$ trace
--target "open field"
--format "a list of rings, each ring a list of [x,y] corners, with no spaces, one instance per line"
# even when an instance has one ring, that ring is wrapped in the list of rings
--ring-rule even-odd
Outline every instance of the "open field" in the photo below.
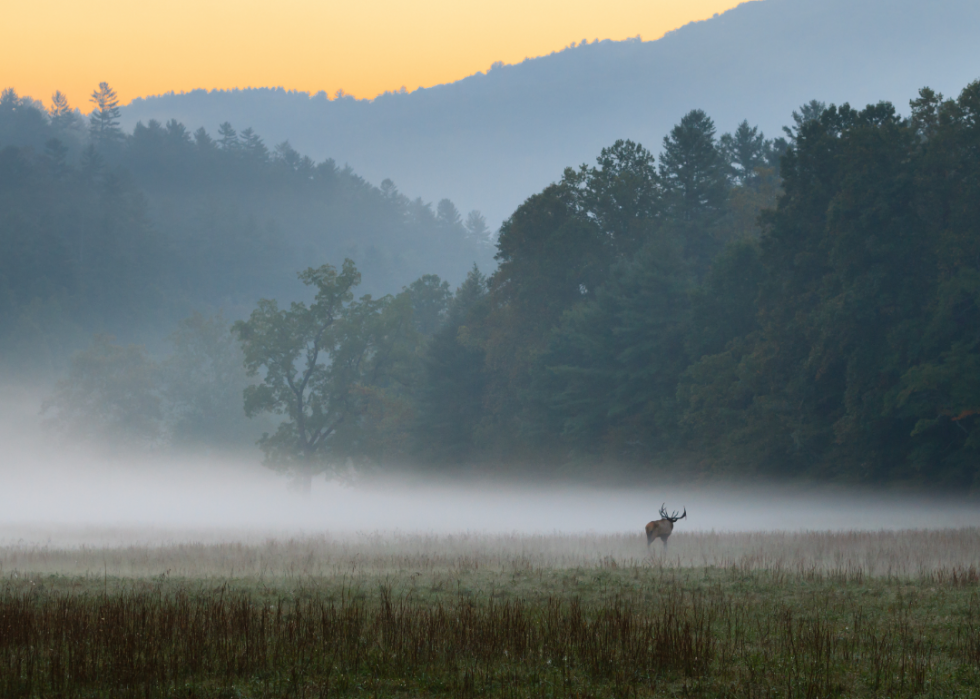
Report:
[[[980,529],[967,528],[925,531],[754,533],[677,532],[665,554],[657,542],[649,553],[640,535],[422,535],[387,533],[271,539],[256,534],[200,532],[202,542],[166,542],[166,532],[123,533],[94,529],[77,535],[100,545],[38,545],[25,528],[19,544],[5,530],[0,551],[0,697],[157,697],[482,696],[493,697],[980,697]]]

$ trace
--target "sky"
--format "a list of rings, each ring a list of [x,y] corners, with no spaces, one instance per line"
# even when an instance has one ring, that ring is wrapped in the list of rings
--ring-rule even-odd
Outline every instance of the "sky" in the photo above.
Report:
[[[508,64],[557,51],[583,40],[641,38],[651,41],[689,22],[706,19],[740,4],[739,0],[492,0],[369,0],[338,2],[331,0],[235,0],[173,0],[164,4],[114,0],[36,0],[21,2],[3,0],[6,31],[0,46],[0,88],[11,87],[48,105],[53,92],[61,89],[73,106],[90,112],[89,96],[100,81],[109,82],[124,104],[138,97],[197,89],[275,87],[333,95],[339,90],[358,98],[371,98],[386,91],[411,90],[455,81],[490,67],[496,60]]]

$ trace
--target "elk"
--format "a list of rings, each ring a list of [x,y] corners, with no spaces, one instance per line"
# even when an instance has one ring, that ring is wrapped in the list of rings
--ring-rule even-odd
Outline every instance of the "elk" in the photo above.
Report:
[[[675,523],[680,519],[686,518],[686,506],[683,513],[680,517],[676,512],[669,516],[663,503],[658,513],[663,517],[658,520],[649,522],[645,528],[647,538],[648,548],[656,538],[662,539],[665,551],[667,547],[667,541],[673,529]]]

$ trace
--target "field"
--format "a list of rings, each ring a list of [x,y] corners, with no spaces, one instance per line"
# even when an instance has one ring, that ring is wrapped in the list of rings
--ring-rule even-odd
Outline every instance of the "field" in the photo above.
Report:
[[[0,696],[5,697],[746,697],[980,697],[980,529],[923,531],[760,533],[674,533],[668,552],[636,535],[418,535],[402,533],[264,538],[201,533],[201,543],[167,543],[165,533],[145,533],[140,545],[101,530],[82,534],[99,545],[35,544],[37,532],[0,545]]]

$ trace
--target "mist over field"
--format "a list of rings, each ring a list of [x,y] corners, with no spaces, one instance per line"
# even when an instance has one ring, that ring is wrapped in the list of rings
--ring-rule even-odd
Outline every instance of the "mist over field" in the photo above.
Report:
[[[687,509],[688,517],[677,524],[677,532],[821,531],[938,529],[980,526],[980,511],[972,500],[905,493],[878,493],[826,487],[678,483],[667,473],[658,473],[632,485],[577,484],[554,476],[544,481],[471,477],[461,479],[392,468],[389,474],[352,484],[318,479],[309,494],[296,493],[285,478],[263,467],[256,453],[227,454],[218,450],[172,454],[57,442],[37,426],[37,402],[25,388],[7,390],[20,400],[4,403],[0,433],[5,455],[0,466],[0,545],[86,546],[261,541],[268,537],[323,536],[435,534],[534,535],[568,534],[637,535],[637,556],[643,551],[642,529],[664,502],[669,510]]]

